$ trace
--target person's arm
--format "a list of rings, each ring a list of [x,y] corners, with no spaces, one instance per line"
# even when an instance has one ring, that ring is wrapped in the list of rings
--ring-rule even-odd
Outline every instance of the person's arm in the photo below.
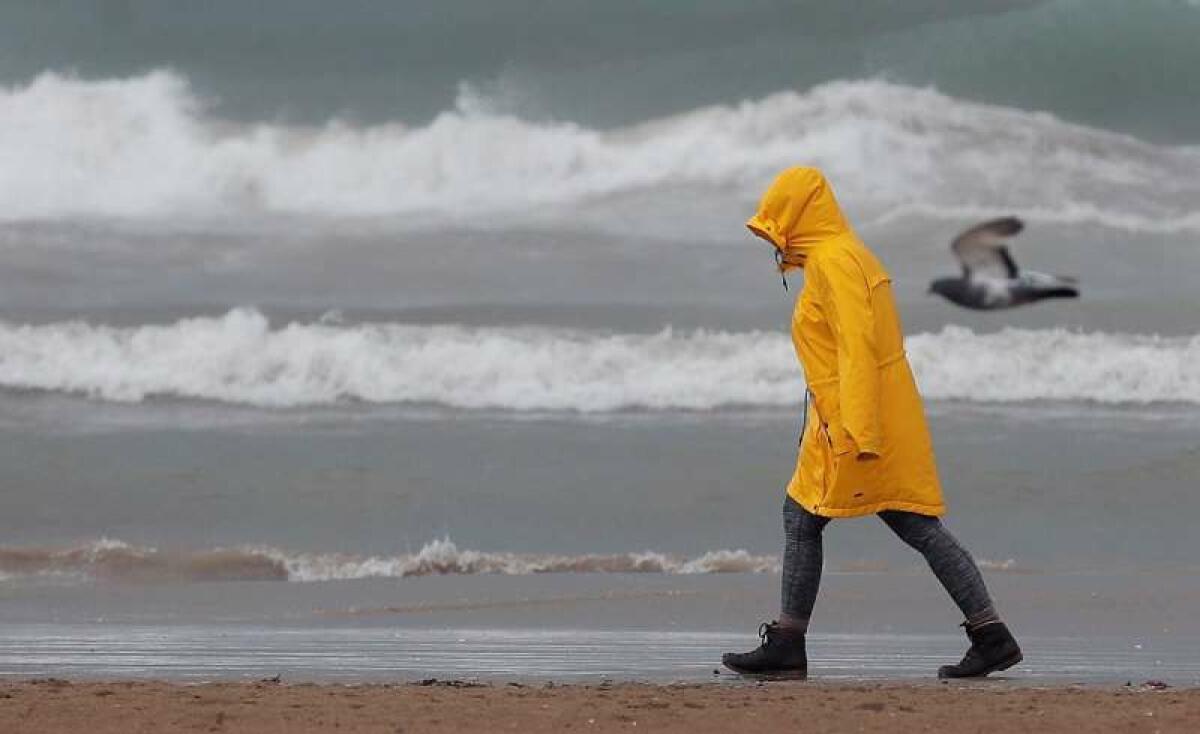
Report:
[[[879,404],[880,384],[870,286],[859,264],[849,255],[835,255],[822,260],[820,269],[824,293],[823,304],[837,343],[839,383],[838,397],[841,426],[853,443],[856,455],[861,460],[877,458],[880,450]]]

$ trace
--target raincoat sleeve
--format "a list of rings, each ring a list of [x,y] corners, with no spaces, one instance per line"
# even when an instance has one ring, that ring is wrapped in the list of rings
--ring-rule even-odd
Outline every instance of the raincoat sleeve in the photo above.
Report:
[[[838,397],[841,425],[860,457],[879,454],[881,443],[879,412],[880,397],[879,362],[875,341],[875,327],[871,301],[871,290],[863,270],[852,257],[833,257],[822,262],[821,275],[824,308],[837,344],[838,376]],[[835,445],[842,442],[847,436],[833,437]]]

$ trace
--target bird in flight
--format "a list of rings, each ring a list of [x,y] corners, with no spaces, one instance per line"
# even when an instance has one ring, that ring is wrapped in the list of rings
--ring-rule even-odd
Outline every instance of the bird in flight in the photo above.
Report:
[[[960,306],[978,310],[993,310],[1013,307],[1049,298],[1077,298],[1079,294],[1075,278],[1019,269],[1007,247],[1007,239],[1021,232],[1025,225],[1017,217],[1003,217],[978,224],[962,232],[952,241],[951,248],[962,267],[962,276],[940,278],[931,282],[929,290]]]

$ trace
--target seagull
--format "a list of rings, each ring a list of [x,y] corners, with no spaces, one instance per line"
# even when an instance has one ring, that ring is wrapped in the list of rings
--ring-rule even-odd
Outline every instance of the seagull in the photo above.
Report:
[[[992,310],[1013,307],[1049,298],[1075,298],[1079,296],[1076,278],[1019,269],[1007,248],[1006,239],[1023,231],[1024,223],[1016,217],[1003,217],[978,224],[959,234],[952,242],[951,249],[961,264],[963,272],[960,277],[935,279],[930,285],[930,292],[939,294],[957,305],[976,310]]]

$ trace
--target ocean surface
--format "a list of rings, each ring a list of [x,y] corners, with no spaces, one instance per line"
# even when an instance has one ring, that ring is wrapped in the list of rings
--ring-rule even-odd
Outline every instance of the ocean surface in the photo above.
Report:
[[[339,3],[165,5],[129,2],[4,5],[0,17],[0,675],[399,679],[433,677],[693,679],[710,675],[721,651],[752,646],[757,623],[776,614],[782,488],[792,473],[803,386],[786,330],[800,275],[784,293],[768,249],[741,226],[775,172],[792,164],[824,167],[854,225],[891,271],[950,506],[948,525],[979,558],[1003,614],[1026,643],[1027,662],[1012,679],[1200,682],[1200,535],[1200,294],[1200,5],[1185,0],[940,3],[695,3],[685,14],[628,3]],[[828,678],[920,677],[962,652],[956,611],[913,553],[872,518],[835,523],[827,533],[827,579],[813,624],[812,660]],[[958,271],[948,240],[978,219],[1012,213],[1028,224],[1011,248],[1021,266],[1079,277],[1083,297],[1000,313],[964,312],[927,293],[929,280]]]

